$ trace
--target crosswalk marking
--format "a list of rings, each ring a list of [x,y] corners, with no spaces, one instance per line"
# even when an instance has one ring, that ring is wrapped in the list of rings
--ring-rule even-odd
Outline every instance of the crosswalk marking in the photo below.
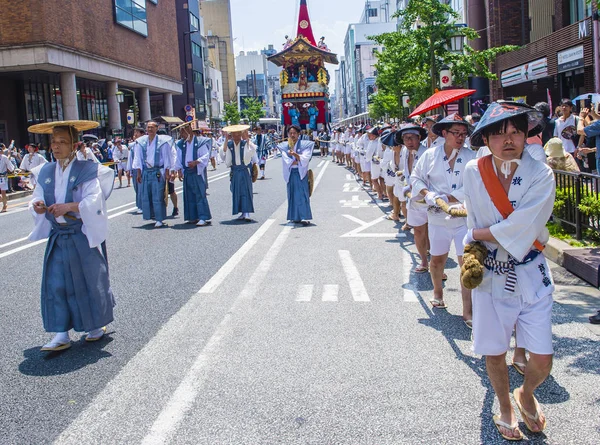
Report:
[[[315,285],[301,285],[298,290],[298,293],[296,299],[297,302],[311,302],[314,286]]]
[[[333,284],[327,284],[323,286],[323,290],[322,301],[327,302],[338,302],[339,285]]]
[[[339,250],[338,252],[353,297],[354,301],[361,302],[369,302],[370,300],[362,279],[349,251],[343,250]]]

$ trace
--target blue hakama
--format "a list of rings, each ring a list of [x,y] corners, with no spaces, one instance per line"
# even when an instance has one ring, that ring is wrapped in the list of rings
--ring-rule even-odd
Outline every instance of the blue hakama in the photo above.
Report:
[[[287,184],[287,190],[288,206],[287,219],[291,221],[312,220],[312,214],[310,204],[309,189],[308,176],[305,176],[304,179],[300,179],[300,175],[297,168],[292,168],[290,174],[289,180]]]
[[[198,174],[196,167],[190,168],[185,168],[183,183],[184,217],[186,221],[204,220],[205,221],[212,219],[208,201],[206,195],[206,184],[203,176]]]
[[[142,173],[142,182],[140,185],[140,191],[142,203],[143,217],[144,220],[151,220],[153,215],[156,222],[163,222],[166,218],[165,187],[165,176],[161,173],[160,168],[145,168]],[[160,178],[156,177],[160,174]]]
[[[248,166],[240,165],[231,165],[231,180],[230,189],[232,193],[232,214],[235,215],[239,213],[254,213],[253,200],[252,180]]]

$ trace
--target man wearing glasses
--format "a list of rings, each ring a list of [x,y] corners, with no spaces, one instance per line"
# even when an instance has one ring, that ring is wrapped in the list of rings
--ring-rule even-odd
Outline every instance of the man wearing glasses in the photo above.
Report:
[[[447,307],[444,301],[442,283],[444,276],[444,269],[452,241],[454,241],[458,262],[462,267],[463,239],[467,231],[466,218],[450,218],[438,205],[436,201],[440,198],[456,208],[462,207],[464,202],[463,179],[464,168],[469,161],[475,158],[476,154],[465,145],[465,141],[472,131],[472,127],[457,114],[452,114],[434,125],[431,131],[445,139],[444,144],[426,151],[419,159],[411,175],[412,194],[423,196],[428,207],[428,233],[430,244],[430,271],[434,289],[434,295],[431,301],[432,307],[443,309]],[[470,291],[462,287],[463,318],[468,327],[472,326],[472,312]]]

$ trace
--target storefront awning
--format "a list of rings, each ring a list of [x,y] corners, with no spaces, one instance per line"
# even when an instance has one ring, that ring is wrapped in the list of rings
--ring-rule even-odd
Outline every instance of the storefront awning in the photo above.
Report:
[[[160,120],[162,120],[166,123],[171,124],[182,124],[184,121],[177,117],[169,116],[160,116]]]

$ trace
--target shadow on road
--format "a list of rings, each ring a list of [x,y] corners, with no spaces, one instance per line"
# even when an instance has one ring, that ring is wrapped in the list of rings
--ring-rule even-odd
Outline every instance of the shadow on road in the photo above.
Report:
[[[78,341],[74,341],[72,347],[66,350],[53,353],[40,352],[40,347],[29,348],[23,351],[24,359],[19,366],[19,370],[22,374],[32,376],[50,376],[67,374],[76,371],[113,355],[103,350],[105,347],[113,341],[108,332],[101,340],[92,343],[86,342],[82,339]]]

